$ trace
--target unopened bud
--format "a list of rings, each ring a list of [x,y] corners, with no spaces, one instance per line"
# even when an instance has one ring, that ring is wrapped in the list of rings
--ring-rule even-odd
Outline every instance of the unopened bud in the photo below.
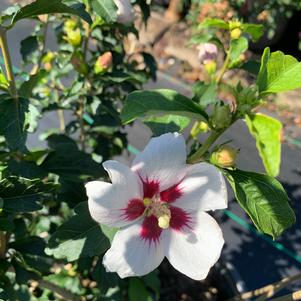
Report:
[[[226,168],[235,166],[235,164],[238,152],[230,146],[224,145],[225,146],[221,146],[218,150],[214,151],[211,155],[210,160],[211,163],[221,167]]]
[[[209,74],[211,75],[215,73],[216,71],[216,66],[217,66],[215,61],[211,60],[209,61],[207,61],[204,65],[205,68],[208,73]]]
[[[222,105],[216,105],[214,108],[213,113],[211,119],[212,124],[215,129],[222,129],[226,128],[230,125],[232,118],[232,116],[229,105],[225,105],[221,106]]]
[[[234,39],[239,39],[241,37],[242,31],[240,28],[236,28],[232,30],[231,31],[230,33],[231,39],[236,40]]]
[[[114,0],[114,2],[118,9],[117,12],[117,21],[122,24],[126,25],[132,23],[134,20],[134,14],[132,6],[129,0]]]
[[[206,122],[200,121],[201,122],[196,122],[192,128],[190,133],[193,138],[195,138],[198,134],[208,132],[209,128],[208,124]]]
[[[80,46],[82,38],[81,37],[81,32],[79,28],[78,28],[74,30],[70,30],[66,32],[66,36],[65,39],[68,43],[74,47]]]
[[[86,75],[88,72],[88,67],[85,63],[83,59],[82,55],[78,54],[74,54],[71,59],[71,63],[76,71],[81,74]]]
[[[96,74],[104,73],[105,72],[111,67],[113,59],[113,57],[111,52],[105,52],[103,55],[99,56],[94,66],[94,70]]]
[[[166,214],[163,215],[158,218],[158,226],[163,229],[167,229],[169,227],[170,221],[170,216]]]
[[[201,44],[197,47],[199,51],[198,56],[201,64],[205,64],[210,61],[214,61],[217,59],[218,49],[216,45],[212,43],[204,43],[202,44]]]
[[[64,26],[64,31],[66,32],[74,30],[77,26],[77,22],[76,21],[72,19],[69,19],[65,21]]]

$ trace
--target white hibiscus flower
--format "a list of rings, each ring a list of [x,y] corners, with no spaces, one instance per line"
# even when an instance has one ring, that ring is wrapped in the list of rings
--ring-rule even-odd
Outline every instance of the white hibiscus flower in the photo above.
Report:
[[[151,139],[145,149],[136,157],[131,168],[116,161],[106,161],[103,165],[111,178],[112,184],[99,181],[90,182],[86,184],[89,208],[92,217],[101,224],[120,228],[114,237],[111,247],[104,256],[103,263],[107,270],[111,272],[117,272],[120,277],[139,276],[146,275],[159,266],[165,256],[175,269],[196,280],[204,279],[212,266],[216,263],[220,255],[224,241],[220,227],[217,223],[206,211],[227,208],[227,193],[224,180],[218,169],[208,163],[200,163],[192,165],[186,165],[186,149],[184,137],[177,133],[169,133],[156,138]]]

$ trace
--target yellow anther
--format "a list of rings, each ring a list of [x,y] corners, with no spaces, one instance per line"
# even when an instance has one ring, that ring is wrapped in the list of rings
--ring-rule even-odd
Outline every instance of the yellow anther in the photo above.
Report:
[[[152,201],[150,198],[144,198],[143,202],[145,206],[147,206],[151,205]]]
[[[163,229],[167,229],[169,227],[170,221],[170,216],[166,214],[163,215],[158,218],[158,226]]]

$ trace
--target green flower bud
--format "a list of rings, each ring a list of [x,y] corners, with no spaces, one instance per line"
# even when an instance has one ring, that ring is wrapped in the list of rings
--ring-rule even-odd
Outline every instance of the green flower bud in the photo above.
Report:
[[[74,54],[71,59],[71,63],[76,71],[81,74],[86,75],[88,72],[88,67],[84,61],[83,57],[82,55],[78,53],[79,54]]]
[[[77,22],[76,21],[72,19],[67,19],[69,20],[65,21],[64,26],[64,31],[66,32],[74,30],[77,26]]]
[[[209,60],[211,61],[207,61],[204,65],[205,68],[208,73],[209,74],[211,75],[215,73],[216,71],[216,67],[217,65],[215,61]]]
[[[82,38],[81,37],[81,32],[79,28],[78,28],[74,30],[70,30],[66,32],[65,40],[71,45],[74,47],[80,46]]]
[[[207,132],[209,131],[209,127],[207,123],[202,121],[198,122],[196,122],[192,128],[190,133],[193,138],[195,138],[198,134]]]
[[[236,40],[234,39],[239,39],[241,37],[242,31],[240,28],[236,28],[232,30],[231,31],[230,33],[231,39]]]
[[[229,105],[225,105],[221,106],[222,105],[216,105],[214,108],[213,113],[211,119],[212,124],[215,129],[222,129],[226,128],[230,125],[232,118],[232,116]]]
[[[229,146],[225,145],[223,146],[222,146],[217,150],[212,153],[210,157],[210,161],[211,163],[221,167],[226,168],[235,166],[238,151]]]

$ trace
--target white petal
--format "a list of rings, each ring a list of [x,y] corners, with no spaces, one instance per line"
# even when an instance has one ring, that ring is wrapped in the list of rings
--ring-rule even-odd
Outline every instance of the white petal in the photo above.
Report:
[[[177,133],[167,133],[155,138],[152,138],[145,148],[135,159],[133,163],[132,169],[138,172],[144,180],[148,179],[150,181],[154,180],[159,182],[160,186],[160,191],[164,190],[177,183],[183,178],[185,170],[186,160],[186,147],[184,137]]]
[[[118,231],[114,237],[111,247],[106,253],[103,259],[103,263],[107,271],[112,272],[117,272],[120,277],[123,278],[133,276],[142,276],[149,273],[159,266],[164,257],[163,244],[159,242],[149,244],[149,242],[144,240],[140,237],[141,222],[137,223],[131,225]]]
[[[184,209],[207,211],[211,210],[222,209],[226,208],[228,203],[227,196],[227,190],[226,186],[225,181],[220,171],[214,166],[210,164],[206,163],[200,163],[189,166],[187,169],[188,171],[185,177],[178,186],[183,195],[177,199],[173,204],[174,205]]]
[[[94,181],[86,183],[86,190],[88,198],[89,210],[92,217],[99,223],[114,227],[120,227],[129,224],[129,221],[122,217],[123,210],[127,205],[128,201],[134,199],[142,199],[142,185],[139,178],[137,176],[130,168],[116,161],[107,161],[102,164],[111,178],[112,184],[99,181]]]
[[[204,212],[199,212],[196,221],[192,231],[186,230],[185,232],[179,231],[169,231],[169,242],[167,239],[165,244],[166,252],[166,256],[175,269],[195,280],[202,280],[206,277],[210,269],[217,261],[219,259],[224,242],[221,230],[216,221],[208,214]]]

